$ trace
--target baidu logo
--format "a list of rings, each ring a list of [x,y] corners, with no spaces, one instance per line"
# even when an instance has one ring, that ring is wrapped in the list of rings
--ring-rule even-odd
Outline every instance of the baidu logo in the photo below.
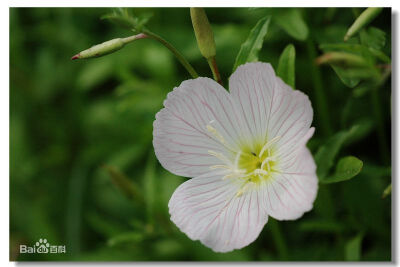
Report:
[[[20,253],[37,253],[41,254],[54,253],[66,253],[66,246],[64,245],[52,245],[46,240],[48,239],[40,238],[35,244],[34,246],[20,245]]]
[[[49,251],[50,244],[48,243],[46,239],[39,239],[39,241],[35,243],[36,248],[36,252],[39,253],[48,253]]]

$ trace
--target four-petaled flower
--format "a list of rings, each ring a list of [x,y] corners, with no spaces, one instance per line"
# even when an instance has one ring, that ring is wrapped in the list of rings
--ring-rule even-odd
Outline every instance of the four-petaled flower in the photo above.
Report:
[[[199,240],[205,245],[217,252],[226,252],[247,246],[257,238],[270,216],[279,220],[292,220],[298,218],[311,209],[317,193],[318,183],[316,175],[316,165],[306,144],[315,131],[310,127],[313,115],[311,104],[307,96],[301,92],[291,88],[276,76],[270,64],[262,63],[248,63],[237,68],[230,78],[229,85],[230,93],[217,83],[209,78],[199,78],[185,81],[169,93],[163,108],[156,116],[153,133],[153,143],[156,155],[162,166],[174,174],[193,178],[185,182],[176,189],[169,202],[169,211],[173,222],[189,237],[194,240]]]

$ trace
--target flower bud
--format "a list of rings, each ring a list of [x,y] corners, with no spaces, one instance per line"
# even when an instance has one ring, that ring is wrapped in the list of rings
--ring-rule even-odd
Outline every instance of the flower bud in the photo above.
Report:
[[[216,56],[216,48],[213,33],[209,22],[205,12],[203,8],[190,8],[190,13],[193,26],[198,45],[201,53],[206,59]]]
[[[83,51],[76,55],[72,57],[72,60],[77,59],[83,59],[97,57],[103,56],[114,52],[122,48],[125,44],[125,43],[122,38],[116,38],[94,46],[88,49]]]
[[[114,52],[124,47],[125,44],[132,42],[139,39],[147,38],[148,37],[145,33],[141,33],[139,34],[124,38],[118,38],[107,41],[97,45],[93,46],[90,48],[79,53],[71,58],[72,60],[79,59],[84,59],[89,58],[100,57]]]
[[[380,14],[383,8],[370,8],[372,7],[368,8],[364,11],[361,14],[355,21],[348,30],[344,38],[344,41],[346,41],[357,33],[364,27],[370,23],[374,18]]]
[[[368,62],[363,58],[360,56],[353,54],[345,52],[331,52],[324,54],[319,57],[315,60],[317,65],[326,64],[331,64],[343,67],[364,67],[368,66]]]

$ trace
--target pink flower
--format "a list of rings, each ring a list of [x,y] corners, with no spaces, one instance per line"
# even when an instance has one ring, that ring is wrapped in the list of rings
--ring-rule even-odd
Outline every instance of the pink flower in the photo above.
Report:
[[[230,93],[210,78],[199,78],[185,81],[170,93],[164,103],[164,107],[157,115],[154,123],[153,142],[155,152],[162,166],[174,174],[193,178],[185,182],[176,189],[169,202],[169,211],[173,222],[191,239],[200,240],[203,244],[217,252],[225,252],[245,247],[256,239],[267,222],[269,216],[279,220],[295,220],[311,209],[317,193],[318,185],[315,161],[305,145],[314,132],[314,128],[310,128],[313,115],[311,104],[307,96],[301,92],[291,88],[276,76],[270,64],[262,63],[248,63],[237,68],[230,78],[229,85]]]

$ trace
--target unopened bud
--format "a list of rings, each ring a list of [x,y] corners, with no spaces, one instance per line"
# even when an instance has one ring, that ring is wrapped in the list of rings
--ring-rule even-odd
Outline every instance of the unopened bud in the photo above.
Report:
[[[94,46],[88,49],[83,51],[76,55],[71,58],[72,60],[77,59],[82,59],[98,57],[106,55],[114,52],[122,48],[125,44],[122,40],[122,38],[116,38]]]
[[[320,65],[321,64],[331,64],[343,67],[364,67],[368,65],[367,61],[366,61],[360,56],[354,54],[343,52],[330,52],[321,56],[316,59],[316,64]]]
[[[205,12],[203,8],[190,8],[190,13],[193,26],[198,45],[200,51],[203,56],[207,59],[216,56],[216,48],[213,33],[209,22]]]
[[[364,27],[370,23],[374,18],[380,14],[383,8],[367,8],[366,10],[362,12],[360,16],[359,16],[348,30],[344,38],[344,41],[346,41],[357,33]]]
[[[89,58],[100,57],[114,52],[119,50],[124,47],[124,45],[138,39],[146,38],[148,36],[142,33],[137,35],[136,35],[125,38],[118,38],[110,40],[94,46],[75,55],[71,58],[72,60],[79,59],[85,59]]]

